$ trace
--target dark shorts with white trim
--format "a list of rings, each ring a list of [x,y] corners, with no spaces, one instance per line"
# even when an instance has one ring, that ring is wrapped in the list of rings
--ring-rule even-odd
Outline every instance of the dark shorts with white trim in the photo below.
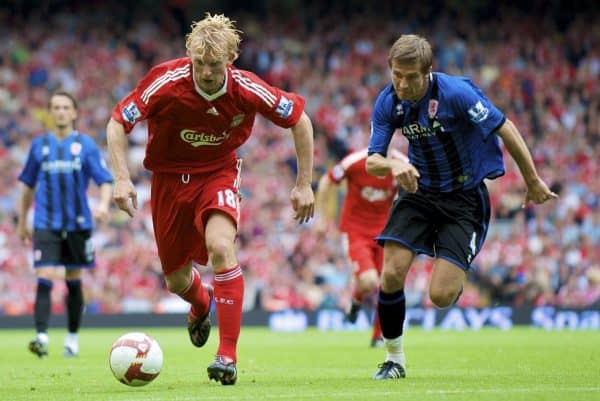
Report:
[[[433,257],[447,260],[464,270],[468,271],[473,260],[483,245],[486,236],[490,218],[490,203],[488,191],[485,183],[481,182],[477,187],[467,190],[445,193],[428,191],[420,189],[415,193],[401,192],[392,207],[392,211],[383,231],[376,239],[381,246],[387,241],[399,243],[417,254],[425,254]]]
[[[54,266],[58,267],[63,266],[69,269],[86,268],[91,268],[95,266],[94,249],[91,230],[69,231],[35,229],[33,235],[34,267],[50,267]]]

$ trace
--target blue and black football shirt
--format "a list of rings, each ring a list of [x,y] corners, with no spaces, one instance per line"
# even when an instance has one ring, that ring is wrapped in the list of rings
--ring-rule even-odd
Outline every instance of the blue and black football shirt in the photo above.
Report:
[[[88,203],[86,194],[90,177],[98,185],[112,182],[113,178],[100,154],[98,147],[92,138],[84,134],[75,131],[63,139],[59,139],[50,132],[35,138],[31,145],[26,163],[19,177],[20,181],[31,188],[35,188],[34,229],[57,230],[65,231],[88,230],[93,228],[93,220]]]
[[[417,102],[399,100],[391,83],[380,92],[372,113],[369,154],[378,153],[385,156],[394,132],[399,129],[409,142],[408,155],[410,161],[420,173],[419,187],[430,191],[441,192],[448,192],[471,189],[476,186],[485,178],[493,179],[504,174],[504,166],[499,139],[494,133],[505,121],[505,117],[468,78],[448,75],[441,73],[431,73],[427,93]]]

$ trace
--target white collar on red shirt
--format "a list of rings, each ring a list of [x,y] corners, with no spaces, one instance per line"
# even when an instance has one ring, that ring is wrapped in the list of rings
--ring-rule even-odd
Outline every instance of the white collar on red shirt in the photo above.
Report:
[[[195,88],[196,92],[208,101],[212,101],[221,96],[227,92],[227,86],[229,71],[229,67],[226,68],[226,72],[224,82],[222,87],[218,91],[213,94],[208,94],[201,89],[197,84],[195,80],[195,69],[193,63],[192,64],[193,73],[192,75]]]

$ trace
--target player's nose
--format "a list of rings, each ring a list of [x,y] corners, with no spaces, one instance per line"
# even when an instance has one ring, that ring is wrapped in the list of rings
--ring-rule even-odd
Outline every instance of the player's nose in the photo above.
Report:
[[[210,66],[203,66],[201,69],[201,73],[203,77],[210,77],[212,73]]]

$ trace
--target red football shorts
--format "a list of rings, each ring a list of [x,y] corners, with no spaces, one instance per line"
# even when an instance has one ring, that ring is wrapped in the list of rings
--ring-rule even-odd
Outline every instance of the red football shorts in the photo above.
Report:
[[[209,259],[205,241],[205,225],[211,212],[218,211],[230,216],[236,227],[239,221],[239,162],[237,167],[199,174],[188,174],[154,173],[152,178],[151,195],[151,205],[154,230],[159,256],[164,274],[168,274],[177,270],[192,261],[205,265]]]
[[[345,233],[346,243],[346,252],[354,267],[354,275],[357,277],[367,270],[375,269],[380,274],[382,270],[383,258],[383,247],[377,244],[373,237],[363,235],[355,233]]]

